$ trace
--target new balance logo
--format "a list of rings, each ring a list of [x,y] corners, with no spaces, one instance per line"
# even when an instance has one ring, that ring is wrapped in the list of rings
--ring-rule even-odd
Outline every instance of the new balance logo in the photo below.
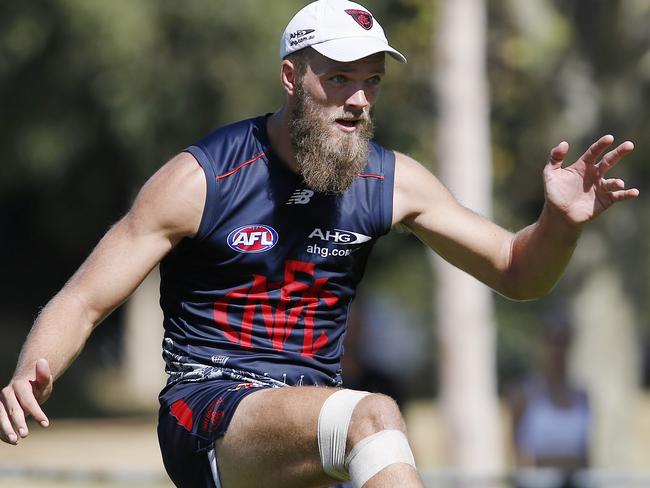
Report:
[[[286,204],[287,205],[297,204],[304,205],[310,202],[311,199],[314,195],[314,191],[307,189],[299,189],[294,192],[289,199]]]

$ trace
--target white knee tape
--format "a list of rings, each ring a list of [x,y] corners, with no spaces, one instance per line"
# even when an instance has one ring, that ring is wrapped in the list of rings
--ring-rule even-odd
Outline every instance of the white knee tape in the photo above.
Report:
[[[386,467],[393,464],[404,463],[415,467],[415,461],[406,436],[400,430],[383,430],[361,440],[352,450],[346,460],[346,465],[349,471],[350,478],[355,488],[360,488],[372,477]]]
[[[326,473],[336,479],[343,480],[350,480],[345,461],[346,442],[349,424],[355,407],[359,401],[371,393],[344,389],[336,392],[326,399],[321,409],[318,421],[318,442],[320,455],[323,468]]]

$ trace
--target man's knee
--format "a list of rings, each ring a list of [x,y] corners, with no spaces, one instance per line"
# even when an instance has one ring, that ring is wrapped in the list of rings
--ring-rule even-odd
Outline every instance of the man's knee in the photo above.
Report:
[[[398,430],[405,433],[406,429],[404,420],[397,404],[393,399],[385,395],[379,394],[370,394],[362,399],[357,405],[353,413],[348,432],[347,445],[347,449],[348,453],[356,444],[367,437],[384,430]]]
[[[351,479],[355,487],[360,487],[372,476],[391,464],[405,463],[415,467],[413,456],[404,433],[405,429],[404,422],[398,407],[393,400],[385,396],[349,390],[340,390],[329,397],[322,406],[318,423],[318,442],[322,465],[325,472],[334,478],[343,480]]]

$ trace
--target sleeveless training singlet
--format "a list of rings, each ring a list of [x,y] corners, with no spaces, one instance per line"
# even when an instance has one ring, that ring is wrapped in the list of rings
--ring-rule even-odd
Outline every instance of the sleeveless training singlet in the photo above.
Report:
[[[267,115],[230,125],[213,132],[185,150],[196,158],[207,176],[207,196],[200,228],[195,238],[182,240],[161,263],[161,304],[164,314],[165,335],[163,353],[170,376],[168,386],[184,381],[198,381],[218,378],[275,385],[308,385],[341,386],[340,365],[348,310],[375,239],[391,230],[395,154],[371,142],[368,164],[349,190],[339,195],[316,193],[305,186],[300,176],[292,172],[273,154],[266,133]]]

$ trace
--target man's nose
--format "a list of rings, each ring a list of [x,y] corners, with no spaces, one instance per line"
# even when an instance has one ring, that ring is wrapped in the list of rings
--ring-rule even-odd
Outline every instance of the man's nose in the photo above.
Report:
[[[350,95],[346,101],[346,106],[350,108],[363,109],[369,106],[370,103],[366,95],[365,90],[361,89],[358,89]]]

